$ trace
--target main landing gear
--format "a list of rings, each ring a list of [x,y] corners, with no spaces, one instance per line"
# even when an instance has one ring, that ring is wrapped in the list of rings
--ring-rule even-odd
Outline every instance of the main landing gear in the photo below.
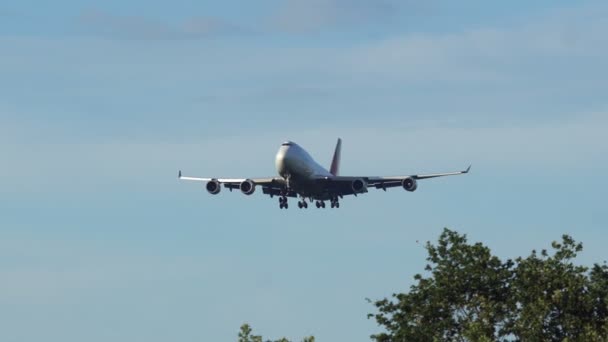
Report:
[[[339,203],[338,198],[334,198],[330,200],[330,207],[333,208],[338,208],[340,207]],[[316,207],[319,208],[325,208],[326,206],[324,201],[316,201]]]
[[[286,196],[283,196],[279,197],[279,205],[280,209],[288,209],[288,205],[287,198]]]
[[[289,208],[288,204],[288,200],[286,196],[280,196],[279,199],[279,205],[280,209],[287,209]],[[333,208],[339,208],[340,206],[339,201],[337,197],[333,197],[335,198],[330,199],[330,207]],[[308,208],[308,204],[304,198],[302,198],[298,203],[298,208],[302,209],[306,209]],[[325,201],[316,201],[315,204],[317,208],[326,208],[326,206]]]
[[[279,205],[280,209],[289,209],[287,197],[286,196],[282,196],[280,197],[279,198]],[[298,207],[301,209],[305,208],[304,209],[308,208],[308,203],[303,199],[299,201],[298,202]]]

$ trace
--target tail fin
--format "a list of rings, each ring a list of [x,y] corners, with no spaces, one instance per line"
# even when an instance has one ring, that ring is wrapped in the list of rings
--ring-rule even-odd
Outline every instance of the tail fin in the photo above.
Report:
[[[330,173],[335,176],[339,175],[340,162],[341,152],[341,145],[342,141],[339,137],[337,143],[335,150],[332,161],[330,169]]]

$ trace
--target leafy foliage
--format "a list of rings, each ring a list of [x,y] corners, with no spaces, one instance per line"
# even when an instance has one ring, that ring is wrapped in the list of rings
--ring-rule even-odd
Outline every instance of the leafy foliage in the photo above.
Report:
[[[284,337],[274,341],[270,340],[263,340],[262,336],[252,334],[252,328],[247,324],[243,324],[240,329],[238,337],[238,342],[291,342]],[[309,337],[305,337],[301,342],[315,342],[314,335]]]
[[[379,312],[370,315],[387,331],[371,337],[378,342],[401,341],[498,341],[502,340],[529,341],[608,341],[608,266],[595,264],[590,270],[586,267],[574,265],[573,260],[582,249],[582,244],[575,242],[571,237],[564,235],[561,243],[553,242],[551,254],[544,250],[538,255],[534,250],[528,257],[502,261],[491,253],[490,249],[480,243],[469,244],[465,236],[445,228],[436,245],[426,243],[428,277],[418,274],[414,277],[417,282],[408,293],[394,294],[392,299],[382,299],[374,303]]]

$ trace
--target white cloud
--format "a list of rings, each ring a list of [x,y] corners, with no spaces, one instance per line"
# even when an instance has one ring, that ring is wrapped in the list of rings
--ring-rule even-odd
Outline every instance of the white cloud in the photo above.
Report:
[[[381,25],[395,17],[395,13],[403,8],[407,8],[407,13],[417,13],[428,6],[419,2],[407,0],[400,1],[388,0],[288,0],[278,2],[277,6],[264,15],[257,16],[247,30],[240,24],[235,21],[231,22],[210,16],[197,16],[184,20],[181,24],[175,25],[137,15],[117,15],[98,9],[92,9],[82,12],[77,19],[88,32],[121,38],[142,39],[172,39],[201,38],[220,33],[243,32],[265,32],[269,34],[280,32],[285,33],[307,33],[343,27],[358,27],[364,25]]]
[[[283,1],[275,14],[273,20],[277,25],[279,29],[289,32],[303,32],[316,31],[341,25],[357,25],[368,24],[372,22],[379,23],[391,17],[396,7],[395,2],[384,0],[288,0]]]
[[[607,37],[601,33],[608,29],[602,16],[594,13],[606,13],[606,5],[576,11],[562,12],[539,18],[518,27],[490,27],[449,34],[435,33],[408,33],[337,47],[306,44],[298,47],[283,47],[263,42],[217,43],[205,46],[172,42],[153,42],[135,45],[104,41],[77,40],[48,43],[33,41],[18,44],[13,40],[4,40],[9,52],[0,58],[7,70],[38,70],[53,61],[55,67],[68,58],[76,61],[60,70],[67,74],[92,75],[102,78],[110,78],[121,85],[144,79],[148,81],[161,79],[182,85],[189,90],[197,80],[196,86],[215,93],[209,95],[222,99],[224,92],[230,94],[229,102],[240,95],[273,94],[259,90],[268,84],[270,89],[292,87],[310,89],[349,91],[353,89],[394,89],[402,85],[446,86],[481,85],[483,90],[496,85],[506,85],[512,90],[528,88],[532,82],[535,86],[534,91],[560,83],[563,89],[580,89],[595,81],[594,88],[605,83],[607,78],[597,72],[607,68]],[[170,36],[175,33],[195,36],[225,30],[226,24],[207,17],[192,20],[176,28],[136,18],[116,17],[103,12],[93,12],[88,21],[110,22],[107,26],[134,31],[136,36]],[[13,56],[24,45],[28,53],[37,56],[45,53],[45,61],[26,55],[25,62],[31,62],[21,69],[19,65],[24,63],[22,56]],[[67,56],[61,55],[60,51],[73,51]],[[77,52],[73,52],[75,45],[82,46]],[[336,0],[317,0],[330,3]],[[35,49],[33,45],[47,47]]]
[[[606,48],[608,40],[601,32],[605,32],[608,28],[605,21],[597,16],[591,15],[595,9],[582,12],[562,12],[519,27],[500,27],[476,29],[458,33],[440,34],[430,34],[424,33],[406,34],[362,45],[354,50],[347,56],[348,64],[354,71],[400,78],[406,77],[417,80],[428,79],[439,80],[443,79],[464,81],[469,80],[506,80],[520,78],[529,72],[529,67],[537,64],[541,66],[554,65],[565,60],[571,62],[573,67],[585,62],[585,58],[605,56],[608,52]]]
[[[81,13],[78,20],[84,29],[93,34],[107,35],[113,37],[119,38],[153,40],[194,39],[209,37],[209,36],[237,31],[237,27],[218,18],[209,16],[197,16],[186,19],[183,23],[176,25],[171,25],[167,23],[150,19],[142,16],[130,16],[116,15],[100,10],[89,10]]]

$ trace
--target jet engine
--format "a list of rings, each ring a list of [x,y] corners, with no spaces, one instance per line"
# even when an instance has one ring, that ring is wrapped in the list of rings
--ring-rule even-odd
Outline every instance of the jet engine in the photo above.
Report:
[[[367,192],[367,183],[362,179],[356,179],[352,181],[351,187],[355,194],[359,193],[363,193]]]
[[[240,189],[242,193],[246,195],[250,195],[254,193],[255,191],[255,184],[252,180],[248,179],[247,179],[240,184]]]
[[[410,177],[406,178],[402,181],[402,187],[406,190],[412,192],[416,190],[417,188],[417,183],[415,179]]]
[[[206,183],[206,189],[210,194],[215,195],[219,193],[221,189],[221,185],[220,182],[214,179]]]

